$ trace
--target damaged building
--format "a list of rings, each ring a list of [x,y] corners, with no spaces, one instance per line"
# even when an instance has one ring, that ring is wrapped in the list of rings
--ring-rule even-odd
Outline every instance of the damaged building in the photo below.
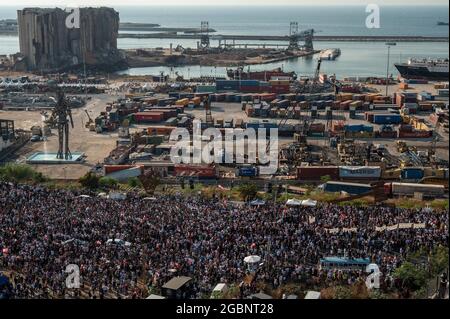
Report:
[[[65,21],[71,13],[59,8],[46,9],[42,8],[26,8],[18,11],[18,16],[20,51],[26,62],[27,70],[51,71],[64,70],[77,68],[85,63],[88,67],[107,68],[113,68],[125,62],[122,54],[117,48],[117,42],[119,26],[119,14],[113,8],[79,8],[80,18],[79,28],[68,28]]]

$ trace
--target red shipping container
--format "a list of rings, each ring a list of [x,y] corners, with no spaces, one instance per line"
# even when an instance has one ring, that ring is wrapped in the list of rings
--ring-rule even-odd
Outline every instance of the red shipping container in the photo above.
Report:
[[[134,114],[135,121],[139,123],[142,122],[160,122],[164,120],[164,113],[158,112],[142,112]]]
[[[312,133],[323,133],[325,130],[325,125],[322,123],[312,123],[314,124],[310,124],[309,131]]]
[[[170,135],[173,130],[175,129],[174,127],[160,126],[154,126],[147,128],[147,134],[151,136],[158,135]]]
[[[301,180],[312,181],[318,181],[324,176],[329,176],[333,180],[339,180],[339,167],[335,166],[305,166],[303,167],[297,167],[297,179]]]
[[[271,88],[271,92],[274,93],[289,93],[290,91],[290,86],[288,85],[272,85]]]
[[[370,112],[366,112],[365,114],[365,118],[367,122],[373,123],[374,117],[374,113]]]
[[[384,132],[379,132],[378,136],[381,138],[397,138],[398,134],[396,131],[386,131]]]
[[[432,132],[430,131],[423,131],[425,130],[419,131],[414,131],[414,130],[410,132],[404,131],[400,131],[399,129],[399,138],[428,138],[432,136]]]
[[[240,88],[240,92],[249,93],[255,93],[260,92],[260,87],[258,86],[241,86]]]
[[[419,104],[419,107],[420,111],[432,111],[433,109],[433,105],[430,103],[423,103]]]
[[[331,105],[332,110],[339,110],[340,108],[341,102],[337,101],[333,101],[332,106]]]

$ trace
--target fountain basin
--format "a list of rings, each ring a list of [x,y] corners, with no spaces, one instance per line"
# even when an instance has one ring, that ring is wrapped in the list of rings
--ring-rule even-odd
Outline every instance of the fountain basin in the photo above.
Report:
[[[67,159],[59,159],[57,158],[57,154],[55,151],[54,153],[50,152],[45,153],[43,152],[38,152],[33,154],[27,158],[27,163],[30,164],[79,164],[84,162],[85,160],[85,154],[80,152],[73,152],[72,154],[72,158],[65,160]]]

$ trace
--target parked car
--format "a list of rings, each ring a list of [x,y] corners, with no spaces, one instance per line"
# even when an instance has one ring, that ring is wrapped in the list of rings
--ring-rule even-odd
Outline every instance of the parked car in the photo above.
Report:
[[[30,142],[38,142],[42,141],[42,137],[38,135],[33,135],[30,140],[32,141]]]

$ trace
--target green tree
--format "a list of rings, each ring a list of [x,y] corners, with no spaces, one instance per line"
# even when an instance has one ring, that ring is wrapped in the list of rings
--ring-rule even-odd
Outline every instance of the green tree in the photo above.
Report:
[[[83,187],[94,190],[94,189],[98,189],[100,182],[100,177],[95,174],[91,172],[88,172],[88,173],[79,179],[79,182]]]
[[[248,183],[249,184],[243,184],[238,187],[238,190],[242,198],[246,201],[254,199],[256,197],[258,190],[258,189],[257,185]]]
[[[440,274],[449,267],[449,248],[444,246],[440,246],[435,248],[431,255],[430,259],[430,263],[431,273],[434,275],[438,275]]]
[[[330,181],[331,181],[331,176],[329,175],[324,175],[326,176],[322,176],[320,180],[322,181],[320,182],[326,183]]]
[[[427,278],[427,272],[423,269],[418,267],[410,262],[404,262],[401,266],[394,271],[394,278],[400,280],[402,289],[406,289],[412,291],[417,291],[426,284]]]
[[[160,183],[161,182],[159,177],[156,173],[151,170],[148,170],[138,178],[147,193],[149,194],[153,194]]]

